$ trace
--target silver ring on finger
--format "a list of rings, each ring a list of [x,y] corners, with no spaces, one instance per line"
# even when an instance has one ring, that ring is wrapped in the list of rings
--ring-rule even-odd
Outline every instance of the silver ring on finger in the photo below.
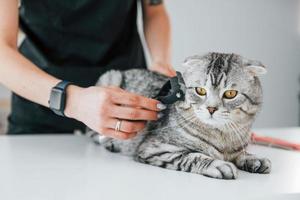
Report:
[[[118,119],[115,127],[115,131],[120,131],[121,130],[121,126],[122,120],[120,120]]]

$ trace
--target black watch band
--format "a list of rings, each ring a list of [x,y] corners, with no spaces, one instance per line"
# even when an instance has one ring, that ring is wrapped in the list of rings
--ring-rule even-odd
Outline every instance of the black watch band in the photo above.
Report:
[[[56,114],[61,116],[65,116],[64,113],[65,108],[66,104],[66,90],[69,85],[73,83],[66,81],[60,81],[56,86],[52,88],[50,95],[49,102],[48,100],[49,106],[49,108]]]
[[[159,5],[163,3],[163,0],[149,0],[149,4],[153,6],[154,5]]]

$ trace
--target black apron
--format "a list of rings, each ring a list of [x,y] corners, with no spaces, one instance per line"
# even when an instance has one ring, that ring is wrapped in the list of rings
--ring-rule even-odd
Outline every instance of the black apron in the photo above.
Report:
[[[80,86],[85,87],[94,85],[101,74],[110,69],[119,69],[123,70],[131,68],[145,68],[146,66],[142,45],[139,36],[136,23],[137,13],[137,4],[136,0],[22,0],[20,11],[20,26],[27,36],[19,49],[22,54],[44,71],[60,79],[70,81]],[[50,109],[31,102],[13,93],[12,98],[12,109],[9,119],[9,125],[8,134],[43,133],[70,133],[77,129],[84,130],[85,128],[84,124],[75,120],[55,115]]]

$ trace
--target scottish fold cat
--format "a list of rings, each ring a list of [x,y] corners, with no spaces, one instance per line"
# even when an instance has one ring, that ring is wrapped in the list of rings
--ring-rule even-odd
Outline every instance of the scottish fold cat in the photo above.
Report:
[[[113,152],[119,152],[133,157],[136,161],[169,169],[200,174],[210,177],[224,179],[237,179],[237,168],[254,173],[269,173],[271,169],[271,162],[265,158],[260,158],[247,152],[246,148],[250,141],[251,127],[262,105],[262,88],[258,77],[265,73],[266,69],[260,62],[247,59],[239,55],[218,53],[206,53],[208,54],[189,57],[184,61],[182,77],[178,78],[185,95],[185,99],[169,106],[164,112],[164,117],[155,122],[149,122],[146,128],[132,140],[123,141],[109,138],[102,143],[107,149]],[[115,85],[128,91],[149,97],[155,97],[168,78],[147,70],[133,69],[125,71],[110,71],[99,78],[98,85],[103,86]]]

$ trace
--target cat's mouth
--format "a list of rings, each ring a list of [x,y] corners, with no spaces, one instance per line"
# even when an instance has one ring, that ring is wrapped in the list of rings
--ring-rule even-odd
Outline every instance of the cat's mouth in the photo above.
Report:
[[[214,115],[216,114],[211,115],[211,114],[206,115],[196,114],[196,115],[199,120],[200,121],[205,124],[213,126],[218,127],[224,126],[226,123],[226,119],[221,119],[217,116]]]
[[[212,124],[218,123],[218,121],[214,116],[210,115],[209,117],[203,120],[204,121],[207,123]]]

